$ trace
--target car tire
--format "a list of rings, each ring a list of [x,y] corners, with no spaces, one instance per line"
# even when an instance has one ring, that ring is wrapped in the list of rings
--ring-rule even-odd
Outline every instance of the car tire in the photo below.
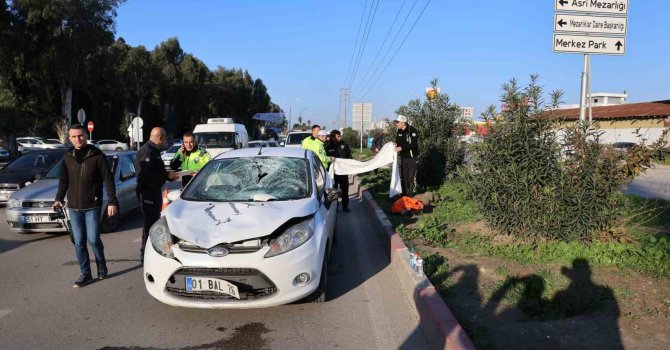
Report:
[[[119,147],[117,147],[116,146],[115,151],[119,152],[123,151],[123,148]]]
[[[117,214],[110,218],[107,213],[107,209],[104,208],[103,216],[101,222],[101,233],[110,233],[115,231],[119,228],[120,224],[120,210],[117,205]]]
[[[322,265],[320,281],[318,287],[309,298],[309,301],[313,303],[323,303],[327,301],[326,295],[327,289],[328,264],[328,255],[324,253],[324,260]]]

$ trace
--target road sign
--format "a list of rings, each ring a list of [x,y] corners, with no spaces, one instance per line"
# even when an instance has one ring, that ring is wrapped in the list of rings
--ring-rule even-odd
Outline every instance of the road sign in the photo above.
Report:
[[[140,117],[136,117],[132,119],[132,124],[134,128],[141,128],[143,125],[143,119]]]
[[[89,121],[87,125],[88,130],[89,132],[93,132],[94,128],[94,123],[91,121]]]
[[[83,124],[86,118],[86,115],[84,110],[80,108],[77,114],[77,119],[78,117],[79,124]]]
[[[579,32],[591,34],[611,34],[626,35],[627,31],[627,17],[600,16],[596,16],[573,14],[555,13],[554,30],[558,32]]]
[[[626,37],[609,37],[589,35],[565,34],[554,33],[553,40],[553,52],[559,52],[576,53],[599,54],[624,55],[626,44]]]
[[[628,15],[628,0],[555,0],[555,11],[570,11],[592,13],[603,13],[624,15]]]

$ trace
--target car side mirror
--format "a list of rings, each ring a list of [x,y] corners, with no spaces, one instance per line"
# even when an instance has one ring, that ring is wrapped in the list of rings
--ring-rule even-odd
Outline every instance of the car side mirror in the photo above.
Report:
[[[331,202],[336,200],[341,197],[342,193],[341,189],[331,188],[327,188],[326,191],[326,197],[327,201]]]
[[[123,173],[121,176],[121,180],[124,181],[125,181],[134,177],[135,177],[136,174],[133,172],[126,172],[128,173]]]

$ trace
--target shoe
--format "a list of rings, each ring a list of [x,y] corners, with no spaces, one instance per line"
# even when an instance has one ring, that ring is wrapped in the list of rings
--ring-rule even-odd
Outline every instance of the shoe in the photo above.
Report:
[[[349,208],[343,208],[343,212],[348,212],[346,213],[350,212],[350,209]]]
[[[108,275],[107,271],[99,271],[98,274],[98,279],[100,280],[104,280],[107,276]]]
[[[78,280],[74,282],[73,287],[74,288],[79,288],[84,286],[93,280],[91,276],[89,275],[90,276],[81,275]]]

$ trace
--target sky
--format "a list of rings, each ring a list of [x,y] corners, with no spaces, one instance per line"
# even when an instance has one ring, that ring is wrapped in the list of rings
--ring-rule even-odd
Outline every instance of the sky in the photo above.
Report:
[[[163,0],[128,0],[118,8],[116,35],[132,45],[143,45],[150,50],[169,37],[177,37],[184,51],[202,59],[212,70],[218,66],[247,69],[253,78],[262,79],[271,97],[295,122],[299,116],[330,128],[334,127],[340,108],[340,88],[351,86],[351,102],[372,102],[374,120],[394,117],[397,108],[416,98],[422,98],[432,79],[437,78],[442,92],[458,105],[474,107],[476,117],[490,104],[500,106],[501,85],[515,77],[525,84],[530,74],[537,73],[546,92],[558,89],[565,92],[564,103],[579,103],[583,54],[552,53],[554,0],[458,1],[432,0],[383,0],[378,2],[372,17],[367,10],[375,0],[297,1]],[[670,99],[670,28],[667,24],[670,0],[630,0],[626,55],[622,56],[591,55],[593,92],[628,92],[630,103]],[[354,54],[361,18],[363,23],[360,32],[364,32],[366,22],[371,23],[363,50]],[[415,26],[385,72],[380,75],[418,17]],[[352,57],[361,57],[357,74],[353,76],[353,70]],[[351,104],[347,113],[351,117]]]

